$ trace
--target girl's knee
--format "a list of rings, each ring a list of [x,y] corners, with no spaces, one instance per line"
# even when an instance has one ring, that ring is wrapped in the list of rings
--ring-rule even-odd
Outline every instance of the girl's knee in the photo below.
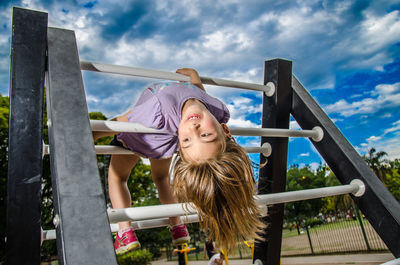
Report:
[[[152,177],[153,181],[156,185],[165,183],[166,182],[170,183],[169,182],[168,174],[153,174],[152,172]]]

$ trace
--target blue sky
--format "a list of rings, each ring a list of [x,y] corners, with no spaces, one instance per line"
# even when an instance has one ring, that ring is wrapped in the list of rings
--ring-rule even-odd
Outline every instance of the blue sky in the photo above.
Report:
[[[21,1],[0,1],[0,93],[8,96],[9,84],[9,66],[11,11],[12,5],[49,12],[49,26],[73,29],[76,34],[80,56],[84,60],[173,71],[181,67],[194,67],[201,75],[259,83],[263,82],[263,61],[277,57],[293,61],[293,72],[361,155],[371,147],[387,152],[390,159],[400,158],[400,2],[387,0],[373,1],[333,1],[303,0],[272,1],[260,0],[241,1],[237,0],[125,1],[82,1],[25,0]],[[123,112],[133,103],[144,86],[154,80],[84,72],[83,74],[89,111],[101,111],[109,117]],[[227,104],[232,116],[229,126],[260,127],[262,96],[261,92],[207,86],[207,91]],[[307,139],[290,139],[288,164],[309,164],[315,167],[322,160]],[[243,137],[238,140],[244,145],[259,145],[259,138]],[[292,120],[291,128],[298,129],[296,122]]]

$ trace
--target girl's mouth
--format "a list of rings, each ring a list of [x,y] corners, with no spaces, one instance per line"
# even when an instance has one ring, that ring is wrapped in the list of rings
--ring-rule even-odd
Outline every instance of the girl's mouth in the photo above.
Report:
[[[193,115],[189,115],[187,118],[187,120],[189,120],[200,119],[200,115],[198,114],[191,114]]]

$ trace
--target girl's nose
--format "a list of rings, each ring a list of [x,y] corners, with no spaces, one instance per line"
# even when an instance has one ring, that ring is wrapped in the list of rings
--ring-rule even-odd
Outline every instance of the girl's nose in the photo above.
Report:
[[[198,123],[193,123],[191,127],[194,129],[198,129],[200,126],[200,124]]]

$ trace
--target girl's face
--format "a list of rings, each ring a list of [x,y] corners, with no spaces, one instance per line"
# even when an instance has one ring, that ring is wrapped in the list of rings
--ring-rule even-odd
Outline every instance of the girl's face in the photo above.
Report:
[[[225,138],[225,134],[230,132],[225,124],[220,124],[204,105],[199,102],[196,104],[191,104],[182,111],[182,116],[178,131],[178,137],[182,154],[188,161],[195,162],[200,162],[216,156],[221,149],[222,143]]]

